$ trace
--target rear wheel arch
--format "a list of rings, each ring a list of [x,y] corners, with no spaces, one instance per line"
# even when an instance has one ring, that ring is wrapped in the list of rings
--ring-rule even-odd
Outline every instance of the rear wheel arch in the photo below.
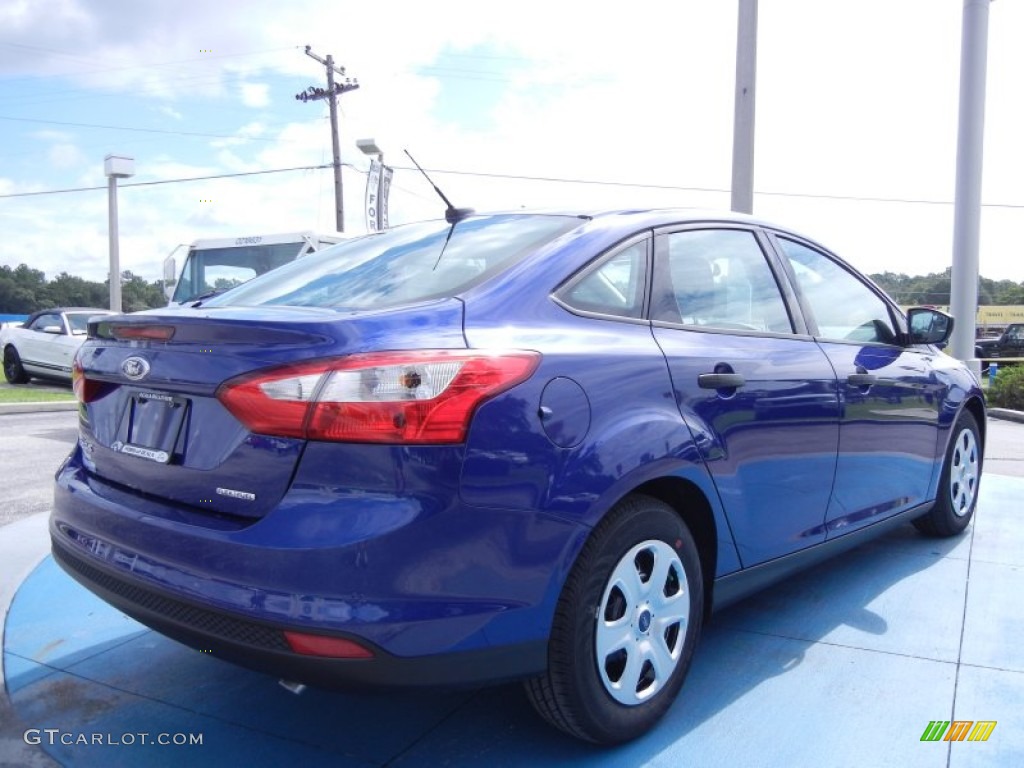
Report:
[[[691,533],[699,554],[704,585],[705,601],[705,616],[709,615],[712,603],[713,583],[717,567],[718,553],[718,532],[711,505],[705,495],[697,486],[682,478],[667,476],[650,480],[634,488],[626,495],[641,494],[655,498],[669,505],[680,517]]]
[[[704,582],[695,540],[683,518],[667,502],[632,490],[618,501],[593,528],[571,569],[560,596],[548,644],[548,668],[539,676],[525,681],[525,691],[538,713],[556,727],[576,737],[599,744],[619,744],[647,732],[668,710],[684,681],[703,627]]]

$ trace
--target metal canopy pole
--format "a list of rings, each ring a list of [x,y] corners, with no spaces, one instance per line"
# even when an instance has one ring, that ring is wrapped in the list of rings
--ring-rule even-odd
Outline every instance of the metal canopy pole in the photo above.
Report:
[[[757,40],[757,0],[739,0],[734,107],[734,127],[732,167],[731,211],[749,214],[753,212],[753,175],[755,119],[756,46]]]
[[[976,373],[980,375],[980,361],[975,358],[974,349],[978,285],[981,201],[988,28],[990,0],[965,0],[963,12],[957,156],[953,243],[953,261],[951,275],[951,312],[957,319],[951,341],[951,351],[954,356],[967,362]]]

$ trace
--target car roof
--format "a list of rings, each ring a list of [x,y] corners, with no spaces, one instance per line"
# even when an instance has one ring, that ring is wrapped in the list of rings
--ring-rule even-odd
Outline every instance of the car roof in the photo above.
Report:
[[[577,217],[597,223],[610,223],[617,219],[631,226],[639,228],[665,226],[675,224],[698,223],[724,223],[745,224],[788,233],[813,242],[818,242],[813,238],[805,235],[798,229],[752,215],[725,210],[689,207],[615,208],[528,208],[474,212],[473,216],[510,215],[544,215]]]

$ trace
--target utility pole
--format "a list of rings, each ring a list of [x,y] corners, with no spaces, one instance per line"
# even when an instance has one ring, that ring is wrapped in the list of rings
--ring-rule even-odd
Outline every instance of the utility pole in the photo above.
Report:
[[[332,55],[328,54],[325,60],[311,51],[311,46],[306,45],[305,50],[306,55],[316,60],[326,67],[327,89],[311,86],[305,91],[296,95],[296,99],[304,102],[315,100],[328,99],[332,137],[334,182],[336,207],[336,228],[338,232],[344,232],[344,218],[342,172],[339,144],[337,116],[337,97],[342,94],[359,88],[357,81],[346,77],[344,67],[335,67]],[[344,83],[335,83],[335,73],[345,78]]]

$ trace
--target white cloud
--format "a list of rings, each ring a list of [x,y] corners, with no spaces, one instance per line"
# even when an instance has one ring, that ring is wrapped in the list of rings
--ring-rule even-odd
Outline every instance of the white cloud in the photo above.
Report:
[[[73,144],[67,143],[59,143],[53,145],[48,152],[48,159],[52,166],[59,169],[68,169],[82,165],[87,160],[79,148]]]
[[[180,121],[183,120],[183,116],[181,112],[166,104],[161,104],[156,107],[157,112],[176,121]]]
[[[395,166],[391,221],[440,215],[441,203],[400,151],[407,147],[426,168],[657,185],[652,189],[435,174],[435,179],[456,204],[480,208],[534,206],[728,205],[728,194],[666,187],[726,189],[730,182],[736,3],[636,3],[625,12],[620,4],[524,0],[501,11],[480,2],[379,2],[375,5],[304,1],[282,4],[265,0],[164,4],[42,0],[5,6],[0,21],[25,48],[0,48],[0,73],[37,75],[41,97],[85,84],[68,106],[86,106],[99,96],[121,105],[120,124],[138,125],[139,104],[175,121],[158,124],[171,131],[226,134],[228,138],[88,132],[76,129],[35,133],[43,158],[77,171],[84,159],[117,150],[136,154],[139,181],[323,164],[332,162],[325,103],[297,103],[292,95],[310,85],[325,86],[323,66],[302,53],[307,42],[319,57],[331,53],[362,86],[340,98],[341,159],[356,168],[344,170],[349,232],[361,231],[365,157],[354,147],[355,138],[374,137]],[[951,201],[955,156],[960,17],[957,3],[866,1],[846,4],[782,0],[760,4],[756,191]],[[134,245],[121,255],[141,273],[156,277],[162,254],[182,240],[271,229],[333,229],[331,171],[325,170],[124,189],[121,233]],[[952,207],[758,195],[754,210],[806,230],[866,270],[942,271],[950,262]],[[1013,79],[1024,63],[1012,30],[1024,27],[1021,4],[994,3],[991,8],[986,201],[1018,203],[1024,156],[1017,148],[1024,124]],[[991,209],[983,217],[982,266],[985,276],[1024,278],[1014,247],[1020,209]],[[20,200],[16,205],[38,227],[61,211],[63,236],[78,249],[105,220],[105,211],[56,196]],[[5,164],[5,175],[15,190],[41,183]],[[106,246],[78,255],[80,264],[101,269]],[[16,263],[20,253],[0,244],[0,263]],[[105,183],[96,162],[87,175],[97,186]],[[55,120],[101,122],[67,112]],[[56,235],[44,229],[36,244]]]
[[[265,83],[242,83],[240,86],[242,103],[246,106],[255,108],[266,107],[270,103],[269,92],[269,85]]]

